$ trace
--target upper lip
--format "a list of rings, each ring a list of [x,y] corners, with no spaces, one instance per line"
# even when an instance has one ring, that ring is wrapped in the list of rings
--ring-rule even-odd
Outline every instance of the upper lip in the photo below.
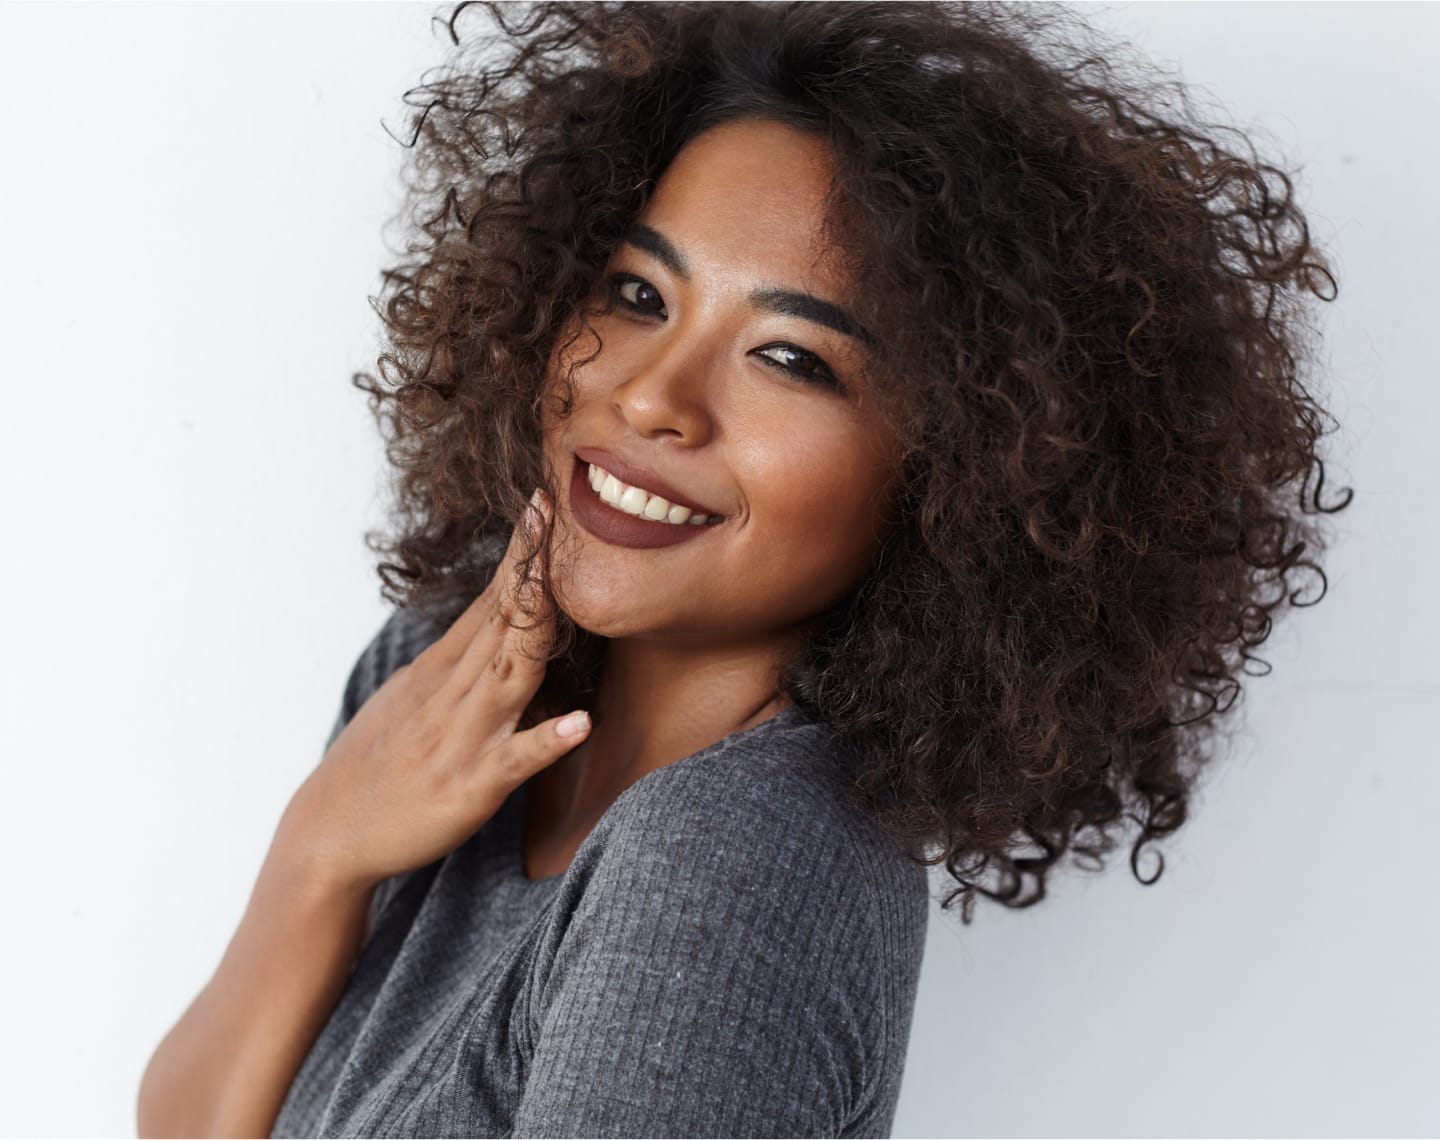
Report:
[[[666,499],[671,503],[689,508],[693,512],[722,517],[721,513],[690,499],[659,476],[643,468],[633,465],[613,453],[598,448],[582,447],[575,450],[575,456],[583,462],[595,464],[612,474],[620,481]]]

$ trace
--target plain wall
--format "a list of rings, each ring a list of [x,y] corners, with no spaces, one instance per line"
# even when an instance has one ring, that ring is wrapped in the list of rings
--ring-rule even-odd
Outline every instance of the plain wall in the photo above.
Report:
[[[281,809],[319,757],[352,662],[386,614],[362,531],[381,522],[385,474],[375,426],[350,373],[374,365],[380,325],[366,302],[387,259],[381,227],[398,200],[394,172],[406,115],[399,96],[444,56],[429,4],[67,5],[0,6],[0,101],[7,130],[0,200],[8,532],[0,572],[10,611],[0,724],[0,856],[8,873],[0,990],[3,1135],[133,1135],[137,1083],[153,1049],[213,971],[240,917]],[[1437,310],[1434,112],[1440,106],[1435,5],[1335,4],[1117,4],[1085,11],[1209,93],[1225,121],[1268,131],[1283,165],[1299,164],[1301,200],[1340,277],[1340,299],[1318,309],[1326,338],[1325,400],[1345,429],[1327,444],[1327,498],[1354,485],[1319,607],[1290,614],[1261,652],[1275,672],[1247,682],[1243,733],[1206,782],[1155,886],[1137,884],[1121,849],[1105,876],[1062,869],[1040,907],[1014,913],[982,900],[970,927],[935,907],[895,1135],[1432,1135],[1440,1131],[1431,827],[1439,789],[1432,726],[1440,685],[1433,578],[1437,513],[1430,487],[1440,406],[1429,336]]]

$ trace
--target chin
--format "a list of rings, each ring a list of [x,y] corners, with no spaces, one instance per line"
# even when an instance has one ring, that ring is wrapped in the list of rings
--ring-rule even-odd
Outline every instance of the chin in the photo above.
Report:
[[[554,582],[557,605],[576,626],[593,635],[606,638],[630,637],[645,633],[654,628],[655,610],[645,610],[637,600],[634,608],[615,599],[625,599],[628,592],[603,580],[597,582],[592,578],[585,589],[578,591],[568,588],[568,583]]]

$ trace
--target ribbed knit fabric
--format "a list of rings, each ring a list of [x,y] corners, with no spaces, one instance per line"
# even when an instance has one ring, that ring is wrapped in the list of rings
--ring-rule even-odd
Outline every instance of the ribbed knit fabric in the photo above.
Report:
[[[612,1137],[889,1136],[901,1082],[929,912],[927,878],[870,819],[843,801],[827,763],[826,730],[794,707],[639,779],[618,797],[586,838],[565,874],[534,881],[524,877],[521,846],[526,784],[459,848],[426,867],[385,881],[375,892],[368,935],[342,996],[291,1084],[271,1136],[499,1136]],[[391,671],[412,659],[443,631],[403,608],[395,612],[355,663],[331,740]]]

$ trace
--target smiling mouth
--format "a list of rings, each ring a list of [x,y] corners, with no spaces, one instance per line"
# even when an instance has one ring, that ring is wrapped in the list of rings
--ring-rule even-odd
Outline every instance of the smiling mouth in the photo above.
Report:
[[[599,500],[612,509],[635,518],[668,526],[689,526],[702,527],[717,524],[725,520],[719,513],[701,511],[687,505],[674,502],[661,495],[627,483],[605,467],[575,456],[586,482]]]
[[[723,519],[718,516],[702,524],[674,523],[636,516],[616,507],[602,499],[591,484],[590,465],[576,457],[570,485],[570,511],[577,523],[590,534],[608,544],[635,549],[653,549],[689,542],[716,531]]]

